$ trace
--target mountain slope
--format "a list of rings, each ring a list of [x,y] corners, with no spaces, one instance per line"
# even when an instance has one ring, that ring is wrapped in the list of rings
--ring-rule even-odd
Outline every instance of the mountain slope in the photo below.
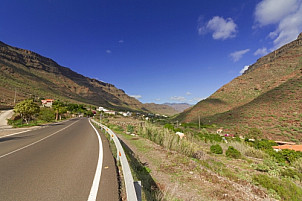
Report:
[[[145,108],[150,111],[157,114],[167,115],[171,116],[180,113],[172,107],[169,106],[164,104],[147,103],[145,103],[144,105],[144,109]]]
[[[165,103],[162,105],[166,105],[169,106],[173,108],[178,112],[182,112],[187,109],[193,106],[187,103]]]
[[[246,133],[250,127],[257,127],[262,129],[267,135],[276,137],[278,135],[288,136],[285,138],[293,138],[295,134],[301,132],[301,125],[294,123],[298,118],[301,121],[302,106],[301,101],[301,91],[302,57],[302,33],[296,40],[261,58],[246,71],[243,75],[236,78],[229,83],[223,86],[208,98],[200,102],[192,108],[179,115],[178,118],[184,121],[197,121],[199,115],[204,123],[217,123],[226,127],[230,127],[232,131],[237,130],[242,131],[242,134]],[[287,124],[284,124],[285,130],[292,130],[288,132],[283,132],[282,129],[273,129],[270,131],[266,130],[274,126],[264,121],[270,121],[278,126],[280,122],[276,120],[269,120],[263,117],[270,115],[277,119],[287,118]],[[295,139],[300,138],[295,135]]]
[[[100,105],[111,108],[116,108],[138,110],[144,110],[142,103],[126,94],[123,90],[117,89],[114,85],[102,82],[95,79],[91,79],[75,72],[68,68],[60,66],[54,61],[28,50],[21,49],[10,46],[0,42],[0,91],[3,92],[0,98],[2,105],[12,105],[16,89],[17,92],[17,100],[20,100],[34,96],[72,101],[71,100],[89,104]]]

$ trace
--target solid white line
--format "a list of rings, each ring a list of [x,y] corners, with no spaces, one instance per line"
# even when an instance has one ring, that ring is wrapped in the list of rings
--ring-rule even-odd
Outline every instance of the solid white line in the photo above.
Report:
[[[97,130],[92,124],[89,119],[90,126],[91,125],[95,131],[96,134],[98,138],[99,144],[99,154],[97,167],[94,178],[93,182],[88,199],[88,201],[95,201],[97,197],[97,194],[99,186],[101,175],[103,160],[103,148],[102,141],[99,134]]]
[[[0,138],[3,138],[11,136],[20,134],[31,131],[39,129],[41,129],[44,127],[40,127],[36,128],[28,128],[28,130],[21,131],[16,133],[8,134],[9,135],[0,136]],[[55,125],[69,121],[70,119],[66,120],[60,122],[57,122],[49,124],[45,124],[44,126],[48,126],[52,124],[53,125]]]
[[[4,157],[19,151],[31,146],[40,142],[60,132],[71,126],[77,122],[79,122],[77,121],[75,122],[74,122],[68,126],[61,129],[41,139],[35,142],[29,144],[25,146],[10,152],[6,154],[0,156],[0,159]]]
[[[23,133],[30,131],[34,130],[33,129],[31,130],[26,130],[19,132],[11,134],[9,134],[4,136],[0,136],[0,138],[3,138],[15,135]]]

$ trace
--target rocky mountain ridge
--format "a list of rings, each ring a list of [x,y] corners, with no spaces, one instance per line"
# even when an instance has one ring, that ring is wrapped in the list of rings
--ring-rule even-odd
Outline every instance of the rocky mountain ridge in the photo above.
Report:
[[[302,86],[301,80],[302,72],[302,34],[295,40],[285,45],[271,53],[257,60],[255,64],[251,65],[245,73],[220,88],[208,98],[200,102],[186,111],[180,114],[177,118],[185,122],[197,122],[199,116],[204,124],[213,123],[226,128],[230,131],[242,134],[247,133],[250,128],[259,128],[264,134],[270,138],[298,139],[302,136],[296,134],[302,133],[302,125],[296,123],[297,119],[302,122],[301,92]]]
[[[89,78],[77,73],[66,67],[61,66],[51,59],[40,55],[31,51],[10,46],[0,41],[0,89],[3,93],[1,98],[1,105],[12,105],[14,97],[15,89],[17,92],[17,100],[21,100],[33,96],[66,100],[71,101],[76,101],[96,105],[101,105],[110,108],[116,108],[138,110],[145,110],[143,104],[134,98],[129,96],[122,90],[117,88],[111,84],[102,82],[98,80]]]

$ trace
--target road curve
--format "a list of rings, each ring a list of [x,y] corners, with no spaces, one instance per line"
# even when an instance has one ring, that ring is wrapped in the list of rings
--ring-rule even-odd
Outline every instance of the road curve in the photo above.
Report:
[[[99,154],[99,141],[96,133],[86,118],[81,118],[50,125],[44,128],[8,137],[0,138],[0,200],[10,201],[21,200],[44,200],[42,201],[51,200],[88,200],[97,167]],[[108,201],[113,200],[118,200],[118,189],[116,171],[113,158],[106,144],[101,151],[104,152],[103,164],[101,178],[96,200]],[[104,136],[101,136],[103,143],[108,143]]]

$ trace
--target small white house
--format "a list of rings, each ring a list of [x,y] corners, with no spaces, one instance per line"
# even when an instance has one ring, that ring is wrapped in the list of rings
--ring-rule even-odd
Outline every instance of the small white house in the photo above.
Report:
[[[110,110],[103,108],[105,107],[100,107],[96,110],[100,111],[107,112]]]
[[[45,100],[41,100],[43,108],[44,107],[50,107],[51,108],[54,101],[54,99],[43,99]]]

